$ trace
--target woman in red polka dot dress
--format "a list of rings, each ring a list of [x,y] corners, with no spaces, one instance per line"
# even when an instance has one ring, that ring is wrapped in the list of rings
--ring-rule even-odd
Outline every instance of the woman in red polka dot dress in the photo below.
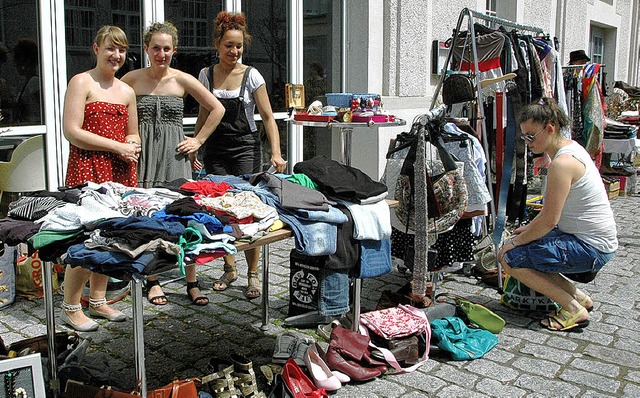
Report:
[[[128,46],[126,35],[119,27],[103,26],[98,32],[93,45],[93,50],[97,60],[96,67],[88,71],[77,74],[70,80],[66,94],[63,118],[64,135],[71,145],[65,185],[71,187],[88,182],[100,183],[110,181],[117,182],[127,186],[137,186],[136,165],[140,150],[135,93],[132,88],[115,77],[116,73],[124,63]],[[81,295],[86,282],[90,280],[90,298],[89,315],[100,317],[113,321],[125,321],[126,315],[109,307],[105,299],[108,276],[94,273],[84,268],[67,266],[65,273],[63,310],[59,319],[77,331],[94,331],[99,324],[85,315],[80,304]]]

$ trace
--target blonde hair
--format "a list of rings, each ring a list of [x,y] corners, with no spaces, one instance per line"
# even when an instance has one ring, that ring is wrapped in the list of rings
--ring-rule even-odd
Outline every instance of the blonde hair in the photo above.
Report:
[[[94,40],[94,44],[100,46],[108,40],[110,40],[114,45],[128,49],[129,45],[128,40],[125,33],[121,28],[114,26],[106,25],[101,27],[98,31]]]
[[[244,13],[230,13],[222,10],[216,17],[214,21],[214,46],[218,45],[221,39],[228,30],[240,30],[243,34],[243,44],[247,46],[251,44],[252,37],[248,34],[245,15]]]
[[[173,23],[167,21],[163,23],[158,22],[154,23],[145,30],[143,37],[143,41],[144,45],[148,46],[150,42],[153,35],[157,33],[162,33],[170,35],[172,39],[172,43],[174,47],[178,47],[178,34],[177,29]]]

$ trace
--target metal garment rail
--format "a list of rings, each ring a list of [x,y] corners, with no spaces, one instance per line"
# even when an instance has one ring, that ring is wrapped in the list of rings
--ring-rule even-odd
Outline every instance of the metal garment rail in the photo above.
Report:
[[[479,71],[479,65],[477,47],[475,36],[474,17],[478,19],[498,24],[519,30],[540,34],[544,33],[544,30],[538,27],[519,24],[515,22],[488,15],[482,13],[465,7],[461,12],[455,29],[453,35],[454,40],[458,36],[465,17],[468,19],[468,29],[472,40],[470,40],[472,58],[475,71]],[[481,121],[482,137],[482,143],[487,161],[486,166],[486,181],[491,199],[489,208],[492,230],[495,230],[497,213],[494,205],[495,201],[492,189],[490,156],[487,135],[487,128],[484,107],[479,106],[479,116]],[[431,104],[430,109],[434,108],[445,78],[447,69],[450,64],[453,53],[454,46],[451,44],[445,64],[445,68],[441,73]],[[475,73],[475,79],[477,94],[477,100],[480,104],[483,98],[482,87],[482,82],[479,73]],[[503,283],[502,278],[498,278],[498,290],[502,291]],[[498,275],[502,275],[501,265],[498,261],[497,266]],[[496,244],[496,258],[498,258],[499,247]]]

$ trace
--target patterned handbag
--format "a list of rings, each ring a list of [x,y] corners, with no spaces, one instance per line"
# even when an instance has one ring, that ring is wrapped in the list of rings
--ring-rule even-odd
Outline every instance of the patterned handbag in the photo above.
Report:
[[[444,232],[453,226],[461,217],[467,207],[468,193],[463,174],[464,163],[455,162],[452,156],[446,149],[438,128],[433,127],[430,132],[430,143],[436,147],[440,160],[427,161],[427,208],[429,220],[429,232]],[[414,180],[414,164],[416,160],[417,138],[415,138],[405,159],[396,183],[395,198],[399,203],[395,210],[397,218],[408,230],[415,230],[415,214],[414,197],[415,193]],[[426,127],[419,124],[413,129],[423,129]],[[421,135],[416,133],[416,137]]]

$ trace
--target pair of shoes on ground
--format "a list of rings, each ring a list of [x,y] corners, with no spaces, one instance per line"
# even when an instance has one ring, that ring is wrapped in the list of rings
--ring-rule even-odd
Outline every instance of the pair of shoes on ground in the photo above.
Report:
[[[224,291],[234,282],[238,279],[236,266],[224,263],[223,275],[218,279],[213,282],[213,290],[220,291]],[[260,282],[258,272],[252,271],[248,271],[248,285],[244,293],[245,297],[249,299],[257,298],[261,296]]]
[[[99,325],[95,320],[90,319],[82,323],[75,323],[71,318],[69,314],[78,311],[82,311],[82,304],[71,305],[63,301],[62,306],[62,311],[60,315],[60,320],[75,330],[82,332],[88,332],[98,330]],[[96,317],[104,318],[112,322],[122,322],[128,318],[124,313],[117,311],[109,313],[97,309],[103,306],[107,305],[107,300],[103,298],[101,299],[90,299],[88,312],[91,316]]]
[[[277,336],[274,350],[272,358],[272,363],[279,364],[285,364],[288,359],[291,358],[300,366],[305,366],[304,356],[308,347],[315,343],[315,340],[309,336],[293,331],[285,331],[285,332]]]
[[[147,296],[148,300],[151,304],[158,305],[165,305],[168,303],[168,299],[166,295],[162,294],[157,295],[153,296],[149,296],[151,289],[156,286],[160,286],[160,282],[156,279],[157,280],[147,280],[146,285]],[[198,280],[194,282],[187,282],[187,296],[194,305],[203,306],[208,304],[209,300],[207,296],[203,295],[197,296],[193,296],[191,292],[194,289],[199,289],[199,285]]]
[[[209,392],[214,398],[228,398],[241,396],[248,398],[266,398],[265,394],[258,390],[255,374],[252,363],[249,359],[242,355],[236,354],[231,354],[228,360],[220,358],[212,358],[209,363],[208,370],[214,372],[201,378],[202,389]]]

